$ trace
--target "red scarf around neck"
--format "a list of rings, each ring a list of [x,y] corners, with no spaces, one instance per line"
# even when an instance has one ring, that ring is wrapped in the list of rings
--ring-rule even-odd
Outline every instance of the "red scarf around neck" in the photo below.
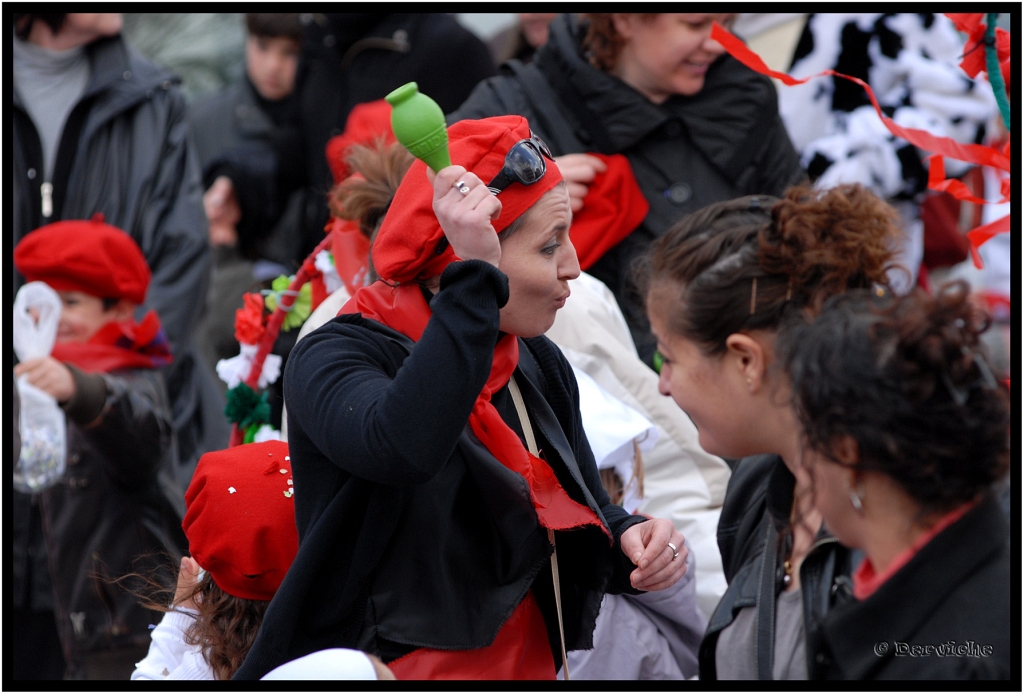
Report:
[[[150,369],[162,367],[172,362],[168,341],[156,313],[151,309],[138,324],[133,320],[107,323],[85,343],[56,343],[50,355],[59,361],[69,363],[86,372],[109,372],[121,369]]]
[[[472,431],[493,456],[509,469],[521,475],[528,483],[532,501],[541,525],[551,530],[566,530],[592,524],[609,534],[602,522],[590,508],[571,499],[559,483],[549,464],[526,449],[517,435],[504,421],[491,402],[492,395],[507,384],[518,363],[519,355],[518,339],[513,335],[503,335],[496,345],[490,375],[474,406],[469,421]],[[419,340],[432,314],[419,286],[413,283],[393,287],[381,280],[360,290],[340,310],[338,315],[356,313],[390,327],[415,341]]]

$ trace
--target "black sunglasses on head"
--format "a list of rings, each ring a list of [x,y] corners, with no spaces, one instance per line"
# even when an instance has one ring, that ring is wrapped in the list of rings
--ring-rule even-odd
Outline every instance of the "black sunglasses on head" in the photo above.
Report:
[[[531,132],[530,138],[519,141],[508,151],[502,170],[486,185],[492,194],[497,195],[511,184],[517,182],[526,185],[531,185],[542,179],[546,171],[545,157],[553,161],[551,153],[546,144]]]

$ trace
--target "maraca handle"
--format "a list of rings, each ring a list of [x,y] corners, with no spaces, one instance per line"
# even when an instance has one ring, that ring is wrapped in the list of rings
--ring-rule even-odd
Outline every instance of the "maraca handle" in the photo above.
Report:
[[[422,160],[435,172],[451,164],[448,148],[448,136],[443,112],[434,100],[418,91],[418,83],[410,82],[389,93],[384,99],[392,106],[391,124],[396,139],[416,157]]]

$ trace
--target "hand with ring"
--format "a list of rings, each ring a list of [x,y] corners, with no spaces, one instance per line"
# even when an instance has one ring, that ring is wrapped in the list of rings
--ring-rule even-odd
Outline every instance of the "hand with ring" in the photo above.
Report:
[[[654,519],[629,527],[620,537],[620,547],[623,552],[637,567],[630,575],[630,581],[633,588],[648,591],[662,590],[671,587],[685,574],[688,550],[685,546],[683,537],[668,519]]]
[[[455,254],[463,260],[479,259],[498,266],[501,255],[501,246],[492,223],[501,213],[501,203],[475,174],[458,165],[445,167],[435,175],[428,167],[427,175],[434,188],[433,208],[439,222]]]

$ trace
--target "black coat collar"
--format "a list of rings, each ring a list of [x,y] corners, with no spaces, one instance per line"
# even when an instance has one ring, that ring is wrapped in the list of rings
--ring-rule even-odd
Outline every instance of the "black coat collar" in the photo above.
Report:
[[[549,42],[538,51],[536,64],[554,83],[572,87],[606,131],[608,138],[617,152],[626,150],[672,119],[681,120],[692,143],[721,170],[726,171],[743,142],[743,136],[765,118],[778,116],[775,88],[768,79],[747,68],[726,53],[710,66],[702,92],[692,96],[673,96],[661,105],[655,104],[618,78],[590,65],[581,50],[583,30],[573,14],[564,14],[551,23]]]
[[[956,522],[941,532],[927,544],[902,568],[864,601],[852,601],[833,611],[822,626],[822,633],[838,675],[844,679],[869,679],[894,657],[892,642],[912,642],[916,633],[947,598],[975,571],[1005,548],[1008,530],[1005,518],[993,499],[986,499]],[[876,655],[875,647],[879,640],[881,624],[890,647],[882,656]]]

